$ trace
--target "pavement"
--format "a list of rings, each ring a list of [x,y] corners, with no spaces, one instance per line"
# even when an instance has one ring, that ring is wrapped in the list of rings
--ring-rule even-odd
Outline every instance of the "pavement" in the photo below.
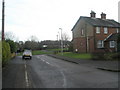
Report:
[[[120,68],[119,65],[120,61],[114,60],[116,61],[111,60],[113,61],[107,60],[88,60],[76,59],[63,56],[61,56],[53,54],[49,54],[48,56],[49,56],[60,59],[73,63],[74,63],[87,66],[90,67],[96,68],[102,70],[110,71],[115,72],[120,72]]]

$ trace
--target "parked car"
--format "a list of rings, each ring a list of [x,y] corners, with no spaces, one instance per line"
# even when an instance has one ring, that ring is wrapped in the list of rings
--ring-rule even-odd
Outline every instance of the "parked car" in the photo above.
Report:
[[[26,59],[27,58],[32,59],[32,51],[30,50],[26,50],[23,52],[22,59]]]

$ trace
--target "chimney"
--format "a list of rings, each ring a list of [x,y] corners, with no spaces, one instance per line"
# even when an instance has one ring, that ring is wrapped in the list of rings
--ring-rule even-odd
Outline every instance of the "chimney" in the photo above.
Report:
[[[101,15],[101,19],[106,19],[106,14],[102,12]]]
[[[96,17],[96,13],[95,12],[91,10],[90,16],[92,17],[90,18],[95,18]]]

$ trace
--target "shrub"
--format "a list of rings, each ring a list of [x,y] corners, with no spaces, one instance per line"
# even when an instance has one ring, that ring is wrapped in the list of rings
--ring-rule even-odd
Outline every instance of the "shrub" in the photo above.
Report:
[[[6,43],[4,40],[2,43],[2,65],[4,66],[8,61],[11,57],[11,55],[9,43]]]
[[[104,57],[104,53],[93,53],[91,54],[92,56],[92,60],[104,60],[105,58]]]
[[[73,45],[72,42],[68,48],[69,52],[73,52]]]
[[[12,53],[16,52],[17,49],[16,44],[13,40],[7,39],[6,42],[9,43],[10,47],[11,54]]]

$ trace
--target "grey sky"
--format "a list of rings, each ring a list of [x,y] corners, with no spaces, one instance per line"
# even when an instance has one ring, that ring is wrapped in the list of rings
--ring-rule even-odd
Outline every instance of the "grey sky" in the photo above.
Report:
[[[57,39],[56,35],[58,34],[58,30],[60,32],[59,28],[62,28],[64,33],[65,32],[68,33],[72,40],[72,34],[71,30],[74,25],[80,16],[90,16],[91,9],[92,10],[96,12],[96,17],[99,18],[100,18],[101,11],[107,14],[107,19],[113,19],[117,21],[118,21],[118,1],[120,0],[5,0],[6,13],[5,16],[6,19],[5,24],[6,25],[5,30],[7,32],[9,31],[14,33],[18,40],[22,40],[24,41],[28,39],[32,35],[36,36],[39,40],[39,41],[44,40],[55,40]],[[2,8],[2,0],[0,0],[0,8]],[[1,21],[0,23],[0,29],[1,27]],[[1,11],[2,13],[2,9],[0,9]],[[1,15],[0,13],[0,17],[2,17]]]

